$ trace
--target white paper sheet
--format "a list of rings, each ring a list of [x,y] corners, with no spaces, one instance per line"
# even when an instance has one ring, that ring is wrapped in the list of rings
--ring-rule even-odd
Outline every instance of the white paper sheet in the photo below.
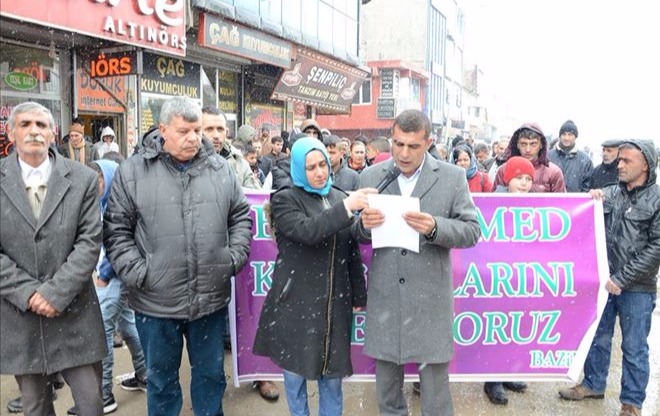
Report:
[[[371,230],[373,248],[392,247],[398,247],[407,249],[417,253],[419,252],[419,233],[413,229],[404,221],[403,216],[405,212],[411,211],[420,212],[420,207],[419,198],[407,197],[392,195],[369,194],[368,197],[369,206],[380,210],[385,216],[385,220],[384,224]]]

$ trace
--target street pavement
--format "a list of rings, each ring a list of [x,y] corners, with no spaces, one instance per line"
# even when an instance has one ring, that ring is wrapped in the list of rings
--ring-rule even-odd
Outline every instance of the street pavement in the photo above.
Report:
[[[557,392],[560,388],[571,387],[572,383],[530,383],[527,391],[522,394],[510,392],[508,406],[493,406],[484,395],[482,383],[452,383],[451,388],[456,416],[505,416],[519,414],[526,416],[617,416],[620,409],[619,398],[621,370],[620,334],[617,329],[613,346],[612,366],[609,376],[605,400],[588,400],[581,402],[568,402],[560,399]],[[235,389],[231,376],[228,376],[228,385],[224,400],[225,416],[287,416],[288,412],[282,384],[276,381],[282,395],[277,402],[267,402],[247,383]],[[643,416],[660,416],[660,306],[654,311],[652,331],[649,339],[651,347],[651,376],[647,391],[647,397],[643,411]],[[344,416],[378,416],[374,383],[344,382]],[[117,416],[138,416],[146,414],[146,395],[142,392],[127,392],[115,385],[114,396],[120,407],[113,414]],[[2,407],[0,414],[5,415],[9,414],[6,409],[7,402],[19,394],[18,388],[12,376],[0,376],[0,403]],[[184,403],[181,416],[193,416],[188,389],[190,378],[190,368],[185,357],[180,371],[184,395]],[[129,351],[125,348],[117,348],[115,352],[115,375],[132,372]],[[66,410],[74,404],[67,386],[59,390],[55,408],[58,415],[66,415]],[[406,383],[405,390],[411,415],[420,415],[420,399],[412,390],[412,383]],[[318,395],[314,383],[309,383],[310,406],[312,415],[318,415]],[[226,357],[226,371],[231,375],[231,358],[228,353]]]

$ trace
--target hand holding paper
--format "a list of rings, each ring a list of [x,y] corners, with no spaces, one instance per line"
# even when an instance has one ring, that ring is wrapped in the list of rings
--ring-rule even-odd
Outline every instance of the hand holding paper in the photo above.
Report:
[[[405,248],[418,253],[419,251],[419,232],[414,229],[408,224],[404,218],[405,212],[419,212],[420,206],[418,198],[406,197],[394,195],[390,195],[368,194],[369,208],[364,211],[362,215],[367,217],[362,219],[364,228],[371,229],[372,237],[372,248],[391,247],[398,247]]]

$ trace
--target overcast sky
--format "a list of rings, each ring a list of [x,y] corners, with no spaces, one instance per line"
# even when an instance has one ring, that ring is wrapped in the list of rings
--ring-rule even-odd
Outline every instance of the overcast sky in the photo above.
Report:
[[[602,140],[609,138],[639,137],[652,138],[660,145],[660,25],[658,21],[657,4],[654,0],[602,1],[572,0],[463,0],[466,17],[465,63],[477,63],[484,73],[484,99],[499,98],[499,106],[490,113],[500,118],[498,134],[508,134],[523,121],[538,121],[545,132],[557,136],[561,124],[567,119],[573,119],[579,130],[578,144],[598,146]],[[506,112],[512,119],[502,118]]]

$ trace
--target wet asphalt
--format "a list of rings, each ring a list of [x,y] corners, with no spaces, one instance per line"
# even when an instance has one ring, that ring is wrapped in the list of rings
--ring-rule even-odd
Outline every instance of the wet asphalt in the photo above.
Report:
[[[530,383],[526,393],[509,393],[509,405],[497,406],[490,403],[483,392],[483,384],[459,382],[450,384],[456,416],[507,416],[512,415],[535,416],[618,416],[620,408],[619,396],[621,371],[620,332],[616,331],[611,368],[604,400],[588,400],[581,402],[568,402],[560,399],[557,392],[560,388],[570,387],[572,383]],[[289,415],[281,383],[276,381],[282,395],[277,402],[268,402],[262,399],[249,383],[244,383],[238,388],[234,387],[232,378],[228,375],[228,385],[224,400],[224,410],[226,416],[284,416]],[[654,313],[652,330],[649,340],[651,348],[650,360],[651,374],[643,411],[643,416],[660,416],[660,307]],[[374,383],[344,382],[344,416],[378,416]],[[146,395],[142,392],[127,392],[115,386],[113,393],[119,406],[113,415],[120,416],[135,416],[146,415]],[[13,377],[2,375],[0,379],[0,414],[7,415],[6,403],[20,393]],[[193,416],[188,392],[190,371],[185,354],[180,372],[184,395],[184,403],[181,416]],[[132,371],[129,351],[125,348],[116,348],[115,376]],[[57,392],[56,408],[57,415],[66,415],[66,410],[74,404],[67,386]],[[413,392],[411,383],[406,383],[405,390],[410,415],[420,415],[420,397]],[[309,383],[311,416],[318,415],[318,396],[314,383]],[[231,358],[227,352],[225,364],[226,372],[231,375]]]

